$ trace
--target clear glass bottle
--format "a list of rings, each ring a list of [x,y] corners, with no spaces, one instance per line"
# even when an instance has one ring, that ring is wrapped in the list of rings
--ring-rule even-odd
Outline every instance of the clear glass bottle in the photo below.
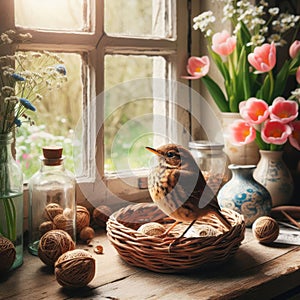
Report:
[[[52,229],[62,229],[69,233],[73,240],[76,241],[76,213],[75,190],[75,179],[72,173],[65,169],[62,154],[62,147],[51,146],[43,148],[43,157],[41,157],[41,167],[39,171],[33,175],[29,182],[29,238],[28,249],[31,254],[37,255],[38,251],[38,246],[39,240],[44,233]]]
[[[0,134],[0,236],[3,236],[9,239],[14,245],[16,252],[16,256],[11,269],[14,269],[22,265],[23,261],[23,221],[24,217],[23,210],[23,174],[21,169],[12,156],[11,147],[13,140],[13,134],[11,133]]]
[[[216,195],[221,187],[231,178],[231,174],[228,168],[229,160],[227,156],[223,150],[224,145],[219,143],[215,143],[205,140],[197,140],[189,143],[189,147],[190,151],[198,165],[202,173],[208,184]]]

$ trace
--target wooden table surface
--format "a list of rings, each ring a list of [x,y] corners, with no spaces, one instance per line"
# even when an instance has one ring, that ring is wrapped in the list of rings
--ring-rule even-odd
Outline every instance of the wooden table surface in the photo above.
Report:
[[[32,256],[25,249],[24,264],[19,268],[7,276],[0,279],[0,299],[20,299],[24,300],[47,299],[160,299],[178,299],[182,300],[195,299],[270,299],[276,296],[276,299],[288,299],[286,292],[300,285],[300,246],[295,246],[279,244],[270,246],[265,246],[258,243],[253,237],[250,229],[247,229],[245,238],[237,252],[230,260],[218,267],[212,269],[208,268],[194,271],[187,274],[161,274],[127,265],[119,256],[106,237],[105,232],[99,232],[92,242],[93,247],[100,244],[104,247],[104,253],[100,255],[95,254],[92,247],[78,244],[78,248],[84,248],[93,254],[97,261],[95,277],[87,287],[76,290],[68,290],[61,287],[57,282],[52,270],[45,266],[38,257]],[[298,295],[293,299],[300,299]]]

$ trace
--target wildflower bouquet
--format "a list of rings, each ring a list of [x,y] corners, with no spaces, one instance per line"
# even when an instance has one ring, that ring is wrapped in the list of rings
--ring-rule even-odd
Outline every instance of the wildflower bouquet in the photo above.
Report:
[[[56,54],[51,53],[47,51],[37,52],[21,52],[14,48],[14,53],[8,55],[0,56],[0,133],[7,133],[12,131],[16,127],[21,127],[22,121],[33,122],[29,115],[26,114],[26,111],[36,111],[35,102],[43,99],[42,94],[54,88],[59,87],[67,80],[66,74],[66,70],[63,64],[63,60]],[[13,46],[17,43],[24,42],[31,38],[31,34],[17,34],[14,30],[9,30],[1,34],[0,39],[0,46],[6,47]]]
[[[16,128],[21,126],[23,122],[33,123],[30,112],[36,112],[35,102],[43,99],[42,95],[53,88],[60,87],[66,80],[66,70],[61,59],[58,55],[46,51],[40,52],[26,52],[18,51],[17,47],[20,43],[28,41],[32,36],[27,33],[23,34],[17,33],[13,30],[8,30],[0,35],[0,53],[5,55],[0,56],[0,136],[2,141],[8,141],[13,134]],[[16,241],[17,211],[15,199],[20,198],[21,191],[17,190],[16,178],[19,180],[9,162],[11,156],[9,147],[5,144],[1,144],[0,153],[0,234],[5,236],[14,242]]]
[[[298,150],[300,150],[300,122],[297,118],[298,114],[298,103],[293,100],[287,100],[282,97],[277,97],[270,106],[264,100],[255,98],[250,98],[246,101],[242,101],[239,105],[240,114],[242,118],[234,121],[229,128],[229,132],[231,137],[231,144],[241,146],[255,141],[260,150],[270,150],[277,151],[281,150],[287,141]]]
[[[269,104],[277,97],[283,94],[288,77],[297,73],[297,79],[300,83],[300,57],[299,53],[300,41],[292,42],[290,49],[291,58],[286,60],[282,66],[275,68],[277,61],[276,55],[277,47],[285,44],[284,36],[294,29],[294,41],[299,28],[299,16],[279,12],[278,8],[268,8],[268,2],[261,0],[257,7],[245,0],[215,0],[224,3],[223,13],[225,21],[230,21],[233,28],[232,36],[225,30],[215,33],[211,25],[217,20],[211,11],[207,11],[194,18],[194,29],[203,32],[208,42],[208,50],[211,57],[224,79],[224,86],[223,90],[208,74],[211,60],[208,56],[196,57],[190,57],[188,61],[187,70],[190,76],[183,76],[188,79],[201,79],[211,95],[221,112],[239,112],[239,103],[251,97],[256,97],[265,101]]]

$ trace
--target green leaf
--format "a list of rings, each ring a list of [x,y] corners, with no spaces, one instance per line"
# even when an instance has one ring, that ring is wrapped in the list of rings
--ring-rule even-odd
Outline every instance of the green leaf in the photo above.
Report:
[[[266,143],[262,140],[260,131],[256,130],[256,136],[255,141],[258,146],[260,150],[270,150],[270,144],[269,144]]]
[[[208,75],[205,76],[201,78],[201,79],[205,85],[211,95],[221,112],[229,112],[229,106],[224,94],[217,83],[211,79]]]
[[[278,73],[275,80],[275,83],[273,95],[273,99],[279,96],[283,96],[282,95],[286,86],[286,83],[289,76],[289,65],[288,61],[285,61],[285,62],[281,69]]]
[[[297,69],[300,64],[300,52],[298,52],[297,56],[293,59],[292,60],[290,63],[289,69],[290,73],[290,75],[295,73]]]
[[[230,75],[227,67],[226,66],[226,65],[220,56],[216,53],[210,49],[209,48],[209,53],[211,56],[211,57],[215,63],[217,67],[221,73],[225,81],[230,81]]]
[[[240,47],[242,47],[248,44],[251,40],[251,34],[246,26],[243,21],[240,21],[240,28],[237,35],[238,35],[237,40],[240,41]]]
[[[269,74],[265,77],[262,87],[258,91],[256,95],[257,98],[264,100],[265,100],[269,105],[272,99],[272,95],[270,95],[271,83],[270,77]]]
[[[251,97],[250,82],[251,76],[250,78],[249,70],[249,66],[247,62],[247,56],[246,49],[247,48],[243,47],[240,54],[239,65],[237,73],[237,78],[239,78],[239,80],[238,84],[241,88],[241,92],[240,90],[239,93],[243,99],[244,100],[246,100]]]

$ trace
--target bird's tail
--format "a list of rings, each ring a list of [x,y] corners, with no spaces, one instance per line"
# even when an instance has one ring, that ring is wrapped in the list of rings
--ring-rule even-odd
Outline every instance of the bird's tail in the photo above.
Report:
[[[232,225],[231,224],[221,212],[221,210],[216,197],[215,196],[212,200],[208,205],[211,210],[211,213],[215,215],[218,219],[224,226],[227,230],[231,229]]]

